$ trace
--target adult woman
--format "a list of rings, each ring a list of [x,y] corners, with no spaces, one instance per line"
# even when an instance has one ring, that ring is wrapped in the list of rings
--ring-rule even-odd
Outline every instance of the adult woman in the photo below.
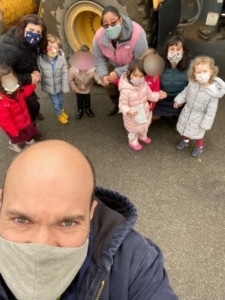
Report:
[[[154,114],[153,119],[158,119],[162,116],[169,117],[172,122],[176,122],[179,114],[182,108],[176,109],[173,107],[174,101],[175,96],[181,92],[187,84],[188,82],[187,72],[190,64],[190,54],[185,42],[182,36],[177,35],[170,38],[167,42],[163,51],[162,56],[164,60],[165,64],[165,69],[161,76],[161,89],[167,93],[167,98],[159,102],[156,107],[153,113]]]
[[[37,84],[39,81],[41,76],[37,64],[37,57],[39,53],[45,53],[47,45],[47,31],[46,26],[42,19],[38,15],[32,14],[24,16],[16,26],[11,28],[4,34],[0,38],[0,63],[11,67],[17,75],[22,85],[31,84]],[[39,113],[40,105],[38,101],[38,97],[35,92],[27,99],[27,104],[31,117],[32,121],[35,121]]]
[[[101,28],[99,28],[95,35],[93,43],[93,51],[97,58],[97,65],[96,69],[98,74],[106,86],[108,94],[113,104],[112,108],[109,110],[108,115],[111,116],[118,112],[118,101],[119,93],[117,85],[115,83],[118,78],[127,70],[129,64],[135,59],[140,58],[141,55],[148,47],[145,31],[140,25],[133,21],[128,17],[120,14],[116,7],[112,6],[106,6],[102,13]]]

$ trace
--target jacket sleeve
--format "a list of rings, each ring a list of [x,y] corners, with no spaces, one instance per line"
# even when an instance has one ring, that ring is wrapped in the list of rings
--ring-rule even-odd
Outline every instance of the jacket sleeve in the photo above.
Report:
[[[69,83],[72,90],[74,91],[76,91],[74,90],[78,88],[75,82],[75,76],[72,68],[73,68],[72,66],[69,70]]]
[[[136,263],[135,268],[131,273],[132,274],[129,291],[129,300],[143,299],[154,300],[178,300],[177,296],[170,285],[167,273],[165,269],[163,255],[159,247],[151,241],[147,239],[148,245],[147,247],[143,245],[139,244],[139,253],[143,253],[138,265]]]
[[[93,73],[93,77],[98,84],[104,86],[103,82],[96,71]]]
[[[64,57],[64,61],[62,71],[62,89],[63,93],[68,93],[70,91],[69,78],[67,63]]]
[[[181,92],[175,97],[174,102],[181,105],[185,103],[186,103],[186,99],[189,87],[189,83],[188,86],[186,86],[182,92]]]
[[[127,94],[122,92],[120,92],[119,101],[119,112],[123,114],[124,115],[128,114],[127,113],[131,108],[130,109],[128,98],[129,98]]]
[[[3,130],[4,131],[8,133],[13,137],[15,137],[19,135],[19,131],[16,126],[15,126],[11,117],[11,111],[9,106],[4,105],[4,103],[0,103],[0,126]]]
[[[101,50],[98,44],[97,39],[98,38],[94,37],[93,44],[93,52],[96,57],[97,57],[96,70],[98,74],[101,79],[105,76],[107,76],[109,72],[108,71],[108,59],[103,55]],[[99,32],[95,33],[98,34],[98,33]]]
[[[216,98],[212,98],[209,103],[207,109],[207,110],[201,123],[200,126],[202,129],[209,130],[211,129],[216,115],[218,104],[218,99]]]
[[[30,85],[25,85],[23,88],[23,92],[25,99],[29,97],[31,95],[32,95],[36,88],[36,85],[34,84],[28,84]]]

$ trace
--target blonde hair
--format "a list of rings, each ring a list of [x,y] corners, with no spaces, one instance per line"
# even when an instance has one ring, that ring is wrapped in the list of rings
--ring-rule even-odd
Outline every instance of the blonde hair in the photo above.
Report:
[[[209,65],[209,68],[213,71],[209,81],[209,83],[212,83],[217,74],[218,74],[219,70],[218,66],[215,65],[215,63],[214,59],[208,56],[197,56],[193,61],[191,64],[190,69],[188,73],[189,80],[195,82],[196,82],[195,75],[195,68],[196,66],[205,64]]]
[[[59,39],[60,38],[52,34],[47,34],[47,41],[51,43],[57,43],[60,49],[62,47],[61,40]]]
[[[153,54],[157,54],[157,52],[154,48],[150,48],[148,49],[142,53],[142,54],[140,58],[140,59],[145,60],[149,55]]]

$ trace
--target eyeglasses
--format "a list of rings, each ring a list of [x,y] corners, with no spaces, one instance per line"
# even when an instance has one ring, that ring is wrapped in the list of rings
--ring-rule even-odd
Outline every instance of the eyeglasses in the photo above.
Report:
[[[110,25],[110,27],[115,27],[116,26],[118,21],[120,18],[119,16],[118,19],[116,21],[112,22],[110,23],[112,24],[102,24],[102,26],[104,29],[108,29]]]

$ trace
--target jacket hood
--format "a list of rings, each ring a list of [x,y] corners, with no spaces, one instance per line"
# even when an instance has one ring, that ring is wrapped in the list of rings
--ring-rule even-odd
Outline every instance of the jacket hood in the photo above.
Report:
[[[215,77],[213,84],[208,87],[207,88],[207,92],[208,92],[214,97],[219,98],[223,97],[223,96],[225,93],[225,83],[221,78],[217,77]]]
[[[96,263],[106,267],[111,265],[113,261],[113,257],[122,243],[126,237],[130,232],[134,226],[137,220],[137,210],[128,198],[116,192],[99,187],[97,187],[96,190],[95,195],[98,201],[98,204],[96,208],[92,222],[93,233],[94,237],[93,253],[93,257]]]

